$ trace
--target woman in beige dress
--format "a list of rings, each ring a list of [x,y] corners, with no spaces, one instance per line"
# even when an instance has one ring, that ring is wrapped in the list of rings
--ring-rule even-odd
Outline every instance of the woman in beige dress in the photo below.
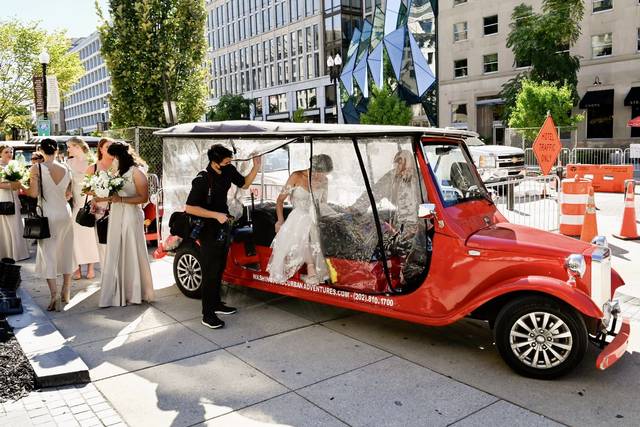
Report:
[[[101,276],[101,284],[100,307],[123,306],[130,304],[139,304],[143,301],[152,301],[154,297],[152,278],[144,234],[144,215],[141,205],[148,201],[148,185],[146,177],[130,152],[128,144],[113,141],[107,151],[107,156],[112,157],[118,162],[118,173],[125,181],[123,188],[115,195],[105,198],[95,198],[99,202],[106,201],[110,203],[109,220],[105,260]]]
[[[37,243],[36,273],[47,281],[51,295],[51,301],[47,310],[60,310],[60,303],[69,301],[70,295],[71,275],[75,267],[73,256],[73,222],[71,216],[71,209],[68,203],[71,193],[72,180],[70,170],[64,165],[54,160],[57,152],[57,142],[48,138],[41,141],[41,148],[44,160],[41,164],[32,166],[30,172],[30,187],[24,191],[31,197],[38,197],[38,204],[42,209],[43,216],[47,217],[51,236],[45,239],[39,239]],[[61,295],[57,291],[57,278],[60,274],[64,277]]]
[[[82,193],[83,183],[85,172],[88,167],[87,155],[89,152],[89,146],[79,137],[72,137],[67,143],[69,157],[66,162],[72,172],[73,192],[73,203],[72,218],[75,218],[78,212],[83,206],[87,197]],[[97,241],[94,228],[86,227],[79,224],[73,221],[74,236],[74,257],[78,267],[74,274],[73,279],[81,279],[82,275],[81,266],[87,265],[86,279],[91,279],[95,278],[94,264],[100,260],[98,252]]]
[[[20,212],[21,206],[17,191],[22,187],[19,182],[0,181],[0,202],[14,202],[15,214],[11,215],[0,215],[0,259],[5,258],[10,258],[17,261],[25,259],[30,256],[26,241],[23,237],[23,224]],[[0,169],[4,168],[13,159],[13,148],[0,142]]]
[[[97,161],[86,169],[85,175],[93,175],[100,171],[106,171],[110,169],[113,161],[113,157],[108,155],[107,152],[109,145],[115,141],[109,138],[103,138],[98,142],[97,153]],[[92,198],[92,206],[96,219],[102,218],[106,213],[108,206],[108,202],[97,202]],[[106,249],[106,244],[100,244],[97,237],[97,233],[94,228],[95,239],[97,244],[99,258],[101,266],[101,270],[104,266]]]

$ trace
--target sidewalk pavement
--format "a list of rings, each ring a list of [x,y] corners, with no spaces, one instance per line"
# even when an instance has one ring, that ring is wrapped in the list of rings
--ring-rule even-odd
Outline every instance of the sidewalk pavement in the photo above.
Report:
[[[428,327],[242,288],[226,286],[223,297],[228,304],[239,307],[239,314],[225,317],[226,328],[212,331],[200,324],[200,301],[185,298],[173,285],[170,257],[151,264],[158,298],[154,303],[122,308],[98,309],[98,282],[75,281],[72,302],[61,313],[48,313],[56,327],[89,366],[93,384],[129,426],[264,426],[268,425],[317,426],[369,425],[436,426],[506,426],[599,425],[636,426],[640,411],[636,398],[640,375],[638,353],[629,354],[605,372],[595,370],[596,351],[591,345],[583,363],[570,375],[552,382],[531,380],[512,373],[494,348],[492,334],[482,323],[466,320],[442,328]],[[639,243],[613,241],[614,265],[628,279],[638,276]],[[48,303],[46,283],[33,277],[33,261],[23,266],[24,286],[42,307]],[[596,196],[602,230],[616,228],[617,213],[609,210],[609,199]]]

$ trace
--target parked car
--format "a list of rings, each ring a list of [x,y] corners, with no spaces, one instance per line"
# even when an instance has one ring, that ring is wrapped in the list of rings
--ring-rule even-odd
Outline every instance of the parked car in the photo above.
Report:
[[[624,355],[631,328],[625,314],[638,309],[611,299],[615,292],[624,292],[624,281],[611,266],[611,252],[604,237],[590,243],[508,222],[495,206],[476,169],[465,141],[475,136],[468,132],[416,127],[238,122],[183,124],[155,133],[163,137],[163,148],[178,155],[164,157],[164,190],[169,211],[179,209],[186,199],[185,176],[194,176],[206,161],[200,160],[211,143],[232,144],[239,158],[271,152],[275,144],[287,149],[290,171],[302,169],[310,154],[326,154],[333,159],[333,169],[329,176],[327,197],[316,198],[318,233],[330,278],[317,286],[303,281],[304,267],[286,282],[274,282],[266,269],[275,232],[275,205],[271,199],[244,206],[235,225],[224,277],[227,283],[433,326],[447,325],[466,317],[484,320],[494,333],[497,350],[507,364],[517,373],[534,378],[552,379],[572,371],[583,358],[589,341],[602,348],[595,365],[604,370]],[[176,285],[187,296],[197,298],[201,293],[202,265],[209,255],[200,252],[199,242],[186,236],[175,252],[173,263]],[[407,215],[407,206],[411,207],[417,226],[407,237],[396,222],[399,215]],[[420,182],[413,192],[415,200],[393,200],[399,185]],[[394,176],[398,177],[387,190],[379,183]],[[193,167],[172,158],[190,158]],[[364,203],[365,209],[353,210],[354,205]],[[416,162],[398,161],[412,157]],[[285,216],[292,210],[285,206]]]
[[[465,141],[478,171],[484,183],[502,182],[507,180],[520,178],[525,176],[525,156],[524,152],[521,148],[501,145],[488,145],[483,142],[477,133],[471,131],[469,136]]]

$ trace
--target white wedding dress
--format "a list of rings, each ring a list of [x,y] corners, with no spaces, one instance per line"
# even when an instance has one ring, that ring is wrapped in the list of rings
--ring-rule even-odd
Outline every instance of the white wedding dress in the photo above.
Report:
[[[20,212],[21,206],[17,191],[13,191],[9,189],[0,189],[0,202],[13,202],[15,207],[15,215],[0,215],[0,259],[7,257],[19,261],[30,257],[28,248],[27,242],[23,237],[23,224]],[[0,163],[0,169],[5,165]]]
[[[310,193],[302,187],[296,186],[291,190],[290,197],[294,207],[272,242],[272,253],[267,268],[270,278],[277,282],[284,282],[293,276],[304,263],[314,263],[317,277],[320,283],[328,278],[328,272],[320,244],[314,204]]]
[[[82,192],[83,185],[84,173],[88,165],[85,163],[77,170],[70,166],[72,174],[73,189],[73,208],[72,213],[74,236],[74,254],[75,260],[78,265],[82,265],[96,263],[100,261],[98,250],[98,246],[95,232],[93,227],[85,227],[75,222],[76,217],[78,212],[84,205],[86,197]]]

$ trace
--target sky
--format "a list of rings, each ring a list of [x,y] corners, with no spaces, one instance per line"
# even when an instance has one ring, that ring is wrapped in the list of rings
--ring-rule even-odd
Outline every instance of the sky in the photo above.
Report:
[[[40,27],[49,31],[67,29],[67,35],[71,37],[85,37],[96,31],[99,20],[94,7],[95,0],[0,0],[0,21],[6,20],[10,18],[17,18],[22,21],[40,21]],[[108,14],[108,0],[97,0],[107,18]]]

